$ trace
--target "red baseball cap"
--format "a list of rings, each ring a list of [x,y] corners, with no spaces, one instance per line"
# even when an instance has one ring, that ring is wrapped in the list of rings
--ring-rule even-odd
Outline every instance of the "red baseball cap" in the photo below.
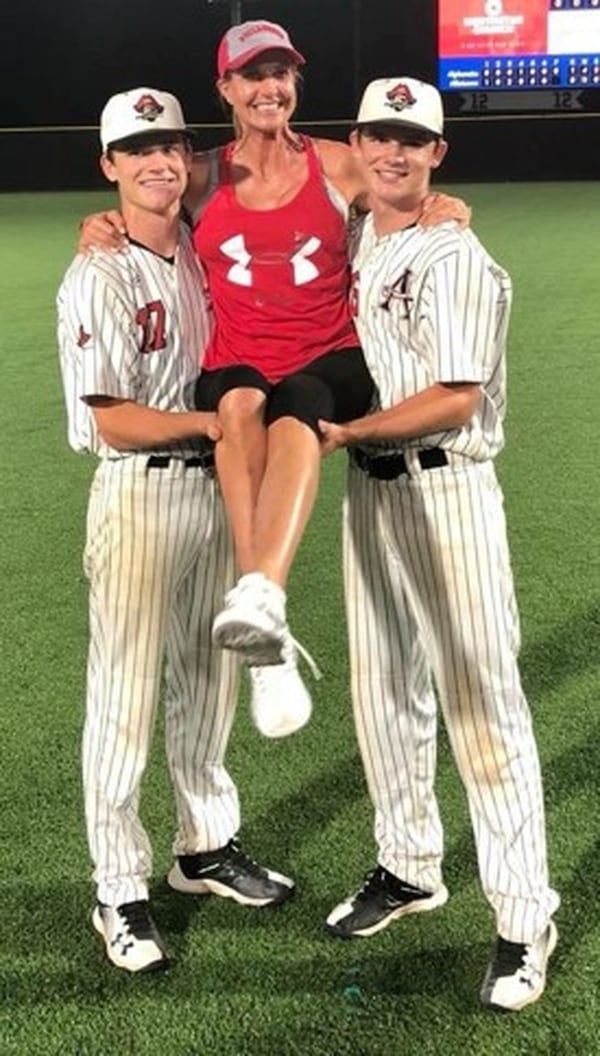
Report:
[[[276,49],[288,53],[298,65],[304,64],[306,60],[293,46],[287,32],[280,25],[267,21],[248,21],[241,24],[232,26],[221,39],[217,54],[217,66],[219,78],[229,71],[238,70],[266,51]]]

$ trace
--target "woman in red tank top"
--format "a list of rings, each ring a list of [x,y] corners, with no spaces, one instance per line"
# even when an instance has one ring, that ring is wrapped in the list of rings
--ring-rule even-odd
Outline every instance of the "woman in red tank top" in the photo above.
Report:
[[[194,241],[207,276],[216,319],[215,334],[204,357],[196,394],[198,407],[217,409],[223,435],[215,450],[219,479],[232,528],[241,577],[212,626],[215,642],[241,652],[250,666],[253,718],[267,736],[282,736],[300,727],[310,717],[311,701],[296,668],[296,645],[286,624],[285,589],[288,574],[316,497],[320,463],[319,418],[344,422],[366,413],[374,388],[355,335],[348,304],[348,264],[345,221],[349,206],[366,207],[364,179],[347,143],[310,139],[293,132],[289,125],[296,106],[299,66],[305,62],[282,27],[268,21],[251,21],[229,28],[218,48],[218,91],[231,109],[237,138],[223,150],[195,156],[185,203],[195,220]],[[111,213],[88,221],[79,246],[119,245],[124,223]],[[432,194],[426,222],[468,221],[469,212],[460,200]]]
[[[361,352],[349,309],[349,267],[346,237],[347,197],[325,179],[319,145],[291,130],[289,122],[297,103],[298,66],[304,61],[281,27],[264,21],[232,27],[223,38],[218,52],[218,90],[232,110],[238,138],[220,152],[217,185],[197,217],[193,240],[206,273],[217,326],[204,358],[196,393],[196,407],[217,410],[223,434],[215,450],[219,477],[233,532],[241,577],[212,626],[215,642],[241,652],[250,666],[283,665],[269,674],[271,683],[296,663],[295,648],[286,623],[284,586],[316,496],[320,462],[319,417],[344,422],[365,413],[375,390]],[[331,143],[328,159],[337,159],[340,170],[351,171],[346,145]]]
[[[346,144],[318,141],[293,133],[289,123],[297,103],[298,68],[304,61],[281,26],[259,20],[232,27],[223,37],[218,52],[218,91],[231,108],[238,138],[220,153],[217,185],[204,208],[198,211],[193,241],[206,272],[217,325],[204,359],[196,393],[196,407],[217,410],[223,434],[216,447],[217,470],[232,528],[241,577],[213,623],[213,641],[242,653],[251,669],[254,719],[263,731],[277,736],[297,729],[310,715],[310,699],[296,671],[296,646],[287,626],[285,609],[287,577],[317,494],[320,462],[319,419],[346,422],[366,413],[374,395],[374,386],[359,346],[349,308],[349,267],[346,236],[347,211],[360,197],[363,179]]]

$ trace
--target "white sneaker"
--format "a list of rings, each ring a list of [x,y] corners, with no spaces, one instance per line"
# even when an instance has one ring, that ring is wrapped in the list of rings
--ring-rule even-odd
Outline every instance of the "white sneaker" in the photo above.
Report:
[[[266,737],[275,738],[285,737],[302,728],[309,720],[312,710],[312,702],[311,697],[297,669],[297,656],[299,650],[311,667],[315,677],[320,677],[320,672],[306,651],[296,643],[291,634],[286,628],[283,647],[283,663],[272,666],[249,666],[249,672],[251,683],[251,712],[254,723],[261,734]]]
[[[498,936],[496,949],[487,971],[480,994],[482,1003],[492,1009],[517,1011],[540,998],[545,986],[547,963],[557,944],[558,933],[554,922],[550,921],[548,928],[538,940],[530,944],[512,943]]]
[[[235,587],[226,594],[224,609],[214,619],[212,630],[212,638],[215,646],[236,651],[250,664],[258,666],[282,664],[283,660],[282,652],[286,627],[285,607],[286,595],[280,587],[261,573],[251,573],[241,577]]]
[[[149,903],[143,900],[123,904],[114,908],[97,903],[92,916],[92,922],[97,932],[103,937],[109,959],[116,966],[131,972],[144,972],[166,968],[169,962],[166,950],[149,911]]]

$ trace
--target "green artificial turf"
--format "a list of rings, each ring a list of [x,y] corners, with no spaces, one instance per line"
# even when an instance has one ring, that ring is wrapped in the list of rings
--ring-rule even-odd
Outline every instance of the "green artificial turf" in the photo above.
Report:
[[[323,935],[322,919],[375,862],[370,811],[354,741],[348,696],[338,530],[345,461],[339,454],[325,463],[320,499],[296,564],[289,592],[293,631],[315,656],[325,675],[314,687],[315,711],[310,727],[284,742],[266,742],[251,727],[243,691],[228,762],[242,793],[243,842],[255,855],[298,880],[297,898],[279,909],[249,910],[218,899],[197,900],[170,892],[164,884],[174,821],[159,727],[143,792],[143,814],[155,848],[154,913],[175,959],[164,977],[128,977],[109,967],[88,920],[93,896],[83,828],[79,768],[86,641],[86,590],[80,564],[90,462],[68,450],[54,338],[54,296],[72,253],[77,219],[111,199],[109,194],[0,195],[0,333],[2,446],[0,528],[2,542],[0,771],[0,976],[2,984],[1,1056],[451,1056],[591,1056],[600,1052],[598,980],[600,976],[600,720],[599,367],[598,249],[600,234],[597,185],[567,184],[451,186],[473,206],[475,230],[514,277],[515,298],[509,355],[508,444],[498,464],[505,491],[523,634],[522,671],[536,726],[544,770],[552,877],[563,898],[557,918],[560,938],[543,1001],[518,1015],[498,1017],[479,1010],[477,992],[494,937],[494,921],[480,893],[464,796],[442,734],[437,786],[446,830],[446,880],[452,895],[445,909],[396,924],[370,940],[339,944]]]

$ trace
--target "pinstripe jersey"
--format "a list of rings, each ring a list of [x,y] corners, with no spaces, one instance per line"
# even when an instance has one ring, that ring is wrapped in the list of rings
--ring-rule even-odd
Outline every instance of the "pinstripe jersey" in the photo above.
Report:
[[[199,362],[211,331],[211,315],[207,305],[203,273],[194,252],[187,229],[182,224],[179,243],[174,259],[167,259],[131,241],[128,253],[115,254],[97,250],[93,255],[78,255],[68,269],[58,294],[58,334],[62,375],[67,408],[69,442],[75,451],[89,451],[107,457],[122,457],[123,453],[108,446],[100,436],[84,397],[103,396],[131,400],[162,411],[182,411],[190,409],[186,404],[186,390],[197,378]],[[202,440],[190,439],[160,451],[190,453],[202,446]]]
[[[353,291],[358,313],[357,325],[367,364],[378,387],[381,406],[385,409],[436,383],[468,382],[481,384],[482,394],[476,413],[464,427],[409,440],[403,446],[442,447],[478,461],[494,457],[503,446],[503,420],[505,412],[505,374],[504,353],[512,294],[510,278],[492,259],[472,232],[448,224],[426,229],[417,226],[377,238],[370,215],[364,220],[353,262]]]
[[[447,225],[425,230],[415,227],[377,238],[368,217],[360,234],[354,262],[359,331],[367,363],[379,390],[382,408],[388,408],[438,383],[478,383],[483,391],[473,419],[463,427],[402,442],[407,472],[391,480],[374,478],[351,464],[344,510],[344,575],[355,724],[366,777],[374,807],[378,862],[395,875],[429,893],[442,884],[443,836],[434,787],[438,699],[469,803],[483,890],[496,915],[498,933],[511,942],[531,942],[543,933],[560,900],[548,883],[541,774],[528,706],[521,687],[518,668],[519,628],[500,489],[492,460],[502,446],[505,405],[504,351],[511,300],[511,282],[471,233]],[[424,468],[415,449],[442,447],[449,453],[448,466]]]
[[[92,483],[88,508],[84,569],[89,582],[89,642],[83,760],[86,824],[99,900],[112,906],[147,898],[152,865],[151,845],[138,813],[139,795],[160,694],[164,690],[166,748],[175,795],[178,826],[173,853],[185,854],[224,846],[240,826],[237,791],[224,766],[224,756],[237,698],[237,672],[233,659],[211,645],[211,626],[235,572],[231,538],[216,479],[178,456],[157,467],[149,464],[150,453],[191,454],[204,444],[201,437],[163,448],[121,452],[104,443],[84,398],[96,395],[124,399],[165,412],[186,411],[186,385],[194,383],[211,324],[200,268],[184,227],[172,261],[132,242],[127,253],[75,257],[58,294],[60,356],[72,448],[101,455]]]

